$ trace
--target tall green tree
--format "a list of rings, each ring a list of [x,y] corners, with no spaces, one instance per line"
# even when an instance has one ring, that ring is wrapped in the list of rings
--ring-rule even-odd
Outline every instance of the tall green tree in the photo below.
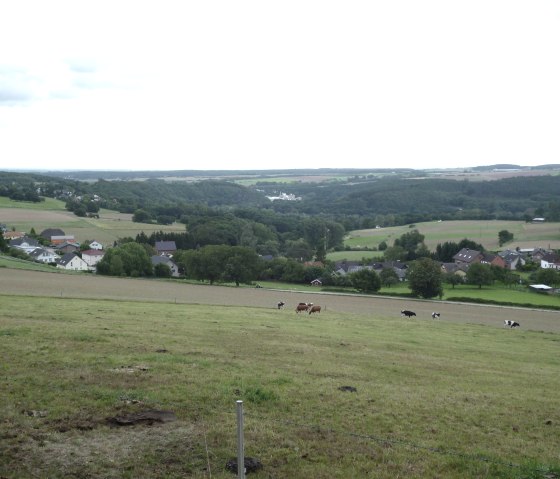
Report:
[[[550,268],[539,268],[535,274],[535,278],[538,283],[545,284],[551,286],[557,286],[560,282],[560,271]]]
[[[379,277],[380,275],[381,284],[386,287],[390,287],[395,284],[399,283],[399,278],[397,274],[393,268],[385,268],[380,272]]]
[[[248,284],[257,279],[260,273],[262,261],[253,249],[246,247],[237,246],[235,247],[230,247],[226,253],[228,258],[225,261],[224,270],[222,278],[226,281],[233,281],[238,287],[241,283]]]
[[[443,295],[442,278],[442,273],[439,263],[429,258],[421,258],[411,263],[407,273],[408,285],[413,295],[428,299]]]
[[[373,293],[379,291],[381,285],[381,281],[379,275],[375,271],[365,268],[364,268],[349,275],[351,283],[354,288],[360,292],[365,293]]]
[[[483,285],[491,285],[494,279],[491,267],[487,264],[475,263],[470,265],[467,271],[466,278],[466,283],[474,285],[478,285],[479,289],[481,289]]]
[[[0,231],[0,252],[4,252],[4,253],[8,252],[9,248],[9,246],[5,239],[4,238],[3,233],[4,232]]]
[[[514,237],[513,233],[512,233],[507,230],[500,230],[498,234],[499,244],[499,246],[502,246],[506,243],[511,241],[515,238]]]
[[[150,257],[143,246],[134,242],[128,242],[118,246],[107,250],[102,260],[97,265],[97,272],[101,274],[118,276],[123,275],[136,277],[141,276],[152,276],[153,270]]]

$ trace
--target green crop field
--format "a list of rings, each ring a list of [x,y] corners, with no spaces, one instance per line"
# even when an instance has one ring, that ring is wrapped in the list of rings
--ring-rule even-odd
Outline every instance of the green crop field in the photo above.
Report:
[[[261,461],[263,467],[253,478],[556,478],[560,472],[560,380],[559,333],[493,328],[478,324],[403,319],[382,312],[354,313],[331,308],[318,316],[298,315],[292,311],[273,308],[18,296],[3,296],[0,317],[2,387],[0,391],[0,477],[97,478],[233,478],[225,469],[226,461],[236,456],[235,401],[245,402],[245,454]],[[170,422],[115,427],[110,419],[150,410],[167,411]],[[245,289],[243,294],[260,295],[262,291]]]

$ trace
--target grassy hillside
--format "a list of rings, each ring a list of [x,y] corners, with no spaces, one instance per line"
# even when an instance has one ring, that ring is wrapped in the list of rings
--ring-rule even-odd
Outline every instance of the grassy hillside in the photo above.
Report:
[[[170,225],[159,225],[138,223],[132,222],[132,215],[103,209],[99,211],[100,219],[79,217],[65,210],[64,203],[57,200],[48,200],[37,204],[16,202],[0,197],[0,223],[6,224],[9,229],[13,228],[17,231],[29,232],[33,227],[37,233],[48,228],[61,228],[67,235],[74,235],[78,241],[95,240],[109,246],[119,238],[129,236],[134,238],[137,234],[143,231],[149,236],[153,231],[185,232],[185,226],[177,223]]]
[[[0,391],[0,475],[8,477],[170,478],[189,477],[233,478],[223,467],[236,454],[235,401],[241,399],[245,407],[245,452],[261,461],[264,467],[254,478],[339,478],[360,477],[395,478],[530,478],[558,477],[560,438],[558,334],[429,321],[409,321],[381,315],[327,312],[318,317],[298,316],[292,311],[259,308],[2,296],[0,319],[2,387]],[[111,428],[106,419],[148,409],[171,410],[178,419],[170,423]]]
[[[384,240],[391,247],[395,239],[414,228],[425,236],[425,242],[429,249],[434,250],[438,243],[442,243],[446,241],[459,242],[462,238],[467,238],[483,245],[486,249],[491,251],[499,249],[498,240],[498,231],[506,230],[514,234],[514,240],[503,246],[512,249],[519,248],[539,247],[560,249],[560,223],[551,223],[535,224],[518,221],[492,221],[450,221],[418,223],[414,225],[352,231],[347,236],[344,244],[353,248],[367,247],[371,248],[376,247]]]

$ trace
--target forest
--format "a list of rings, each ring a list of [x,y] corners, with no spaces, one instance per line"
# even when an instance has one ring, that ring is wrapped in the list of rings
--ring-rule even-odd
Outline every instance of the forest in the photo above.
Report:
[[[477,219],[530,220],[533,216],[545,217],[550,221],[560,221],[560,175],[525,176],[489,181],[474,181],[437,178],[412,174],[408,170],[385,176],[379,174],[378,169],[340,179],[313,182],[287,181],[275,182],[273,178],[246,186],[218,173],[213,177],[186,182],[157,179],[137,180],[106,180],[87,181],[37,174],[0,172],[0,196],[23,201],[40,201],[41,197],[52,197],[67,201],[67,208],[80,215],[103,208],[129,213],[138,212],[139,220],[146,222],[162,222],[176,221],[202,207],[214,214],[231,214],[235,209],[258,208],[281,217],[287,215],[292,222],[295,217],[320,216],[342,224],[346,230],[384,226],[393,226],[431,220],[458,220]],[[266,196],[275,196],[280,192],[293,195],[300,201],[270,201]]]

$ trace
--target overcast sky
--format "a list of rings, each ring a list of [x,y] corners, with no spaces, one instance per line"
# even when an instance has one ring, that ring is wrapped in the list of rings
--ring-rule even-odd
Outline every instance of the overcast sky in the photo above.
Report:
[[[506,163],[529,165],[560,163],[560,3],[556,1],[483,0],[283,1],[144,1],[140,0],[50,1],[0,0],[0,169],[113,169],[132,170],[211,169],[457,167]]]

